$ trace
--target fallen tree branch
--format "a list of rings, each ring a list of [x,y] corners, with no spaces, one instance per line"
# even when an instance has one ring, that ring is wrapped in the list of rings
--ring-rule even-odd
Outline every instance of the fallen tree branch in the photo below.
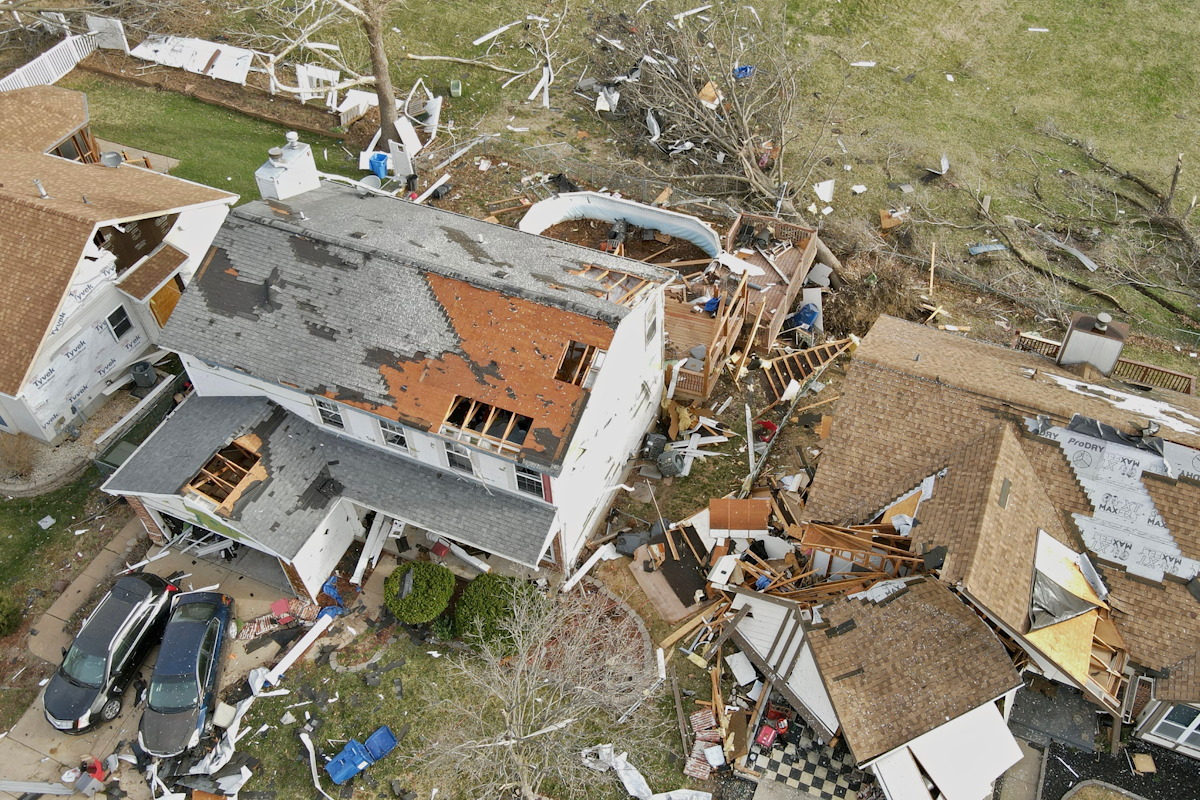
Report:
[[[410,53],[406,53],[406,59],[425,61],[443,61],[457,63],[484,68],[506,74],[519,76],[527,73],[523,73],[519,71],[490,64],[480,61],[456,57],[440,56],[418,55]]]

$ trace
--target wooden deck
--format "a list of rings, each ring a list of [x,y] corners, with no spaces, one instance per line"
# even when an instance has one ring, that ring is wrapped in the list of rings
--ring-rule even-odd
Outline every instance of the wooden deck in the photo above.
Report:
[[[669,339],[668,346],[668,354],[682,357],[692,348],[701,344],[707,347],[712,340],[717,327],[718,321],[710,315],[702,311],[696,312],[691,309],[695,304],[682,302],[667,296],[665,300],[665,328]]]

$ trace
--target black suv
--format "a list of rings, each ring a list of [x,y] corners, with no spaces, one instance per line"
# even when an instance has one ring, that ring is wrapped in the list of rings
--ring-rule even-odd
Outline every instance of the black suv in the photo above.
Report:
[[[57,730],[75,734],[86,732],[99,723],[113,721],[121,711],[121,696],[148,652],[160,640],[172,596],[179,588],[159,576],[147,573],[138,573],[121,578],[85,621],[69,649],[65,649],[63,663],[47,685],[43,699],[46,718]]]

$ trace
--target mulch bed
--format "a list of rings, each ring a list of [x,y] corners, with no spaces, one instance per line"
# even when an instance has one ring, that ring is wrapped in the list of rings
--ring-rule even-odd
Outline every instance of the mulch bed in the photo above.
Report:
[[[1074,786],[1084,780],[1100,780],[1131,792],[1149,800],[1178,800],[1196,796],[1200,780],[1200,762],[1138,739],[1127,747],[1130,757],[1136,753],[1149,753],[1154,759],[1157,771],[1153,774],[1139,775],[1133,773],[1124,753],[1112,754],[1105,752],[1089,753],[1054,742],[1047,751],[1041,800],[1060,800]],[[1077,773],[1078,777],[1070,772],[1067,765]]]

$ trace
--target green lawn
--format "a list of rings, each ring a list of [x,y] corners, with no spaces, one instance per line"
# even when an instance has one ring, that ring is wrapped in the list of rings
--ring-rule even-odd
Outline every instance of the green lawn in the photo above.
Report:
[[[239,194],[241,203],[259,199],[253,173],[266,159],[267,149],[284,144],[287,128],[262,121],[170,92],[127,84],[99,76],[76,72],[59,84],[87,93],[92,131],[98,137],[179,159],[181,163],[172,171],[173,175]],[[319,170],[358,176],[337,140],[306,133],[301,138],[312,146]]]
[[[443,645],[415,646],[402,630],[395,630],[398,641],[384,646],[379,668],[403,658],[405,664],[383,674],[378,688],[365,685],[363,674],[338,674],[328,667],[318,667],[307,661],[290,669],[281,685],[291,694],[257,699],[243,724],[243,730],[255,732],[264,724],[271,726],[269,731],[240,740],[238,749],[263,761],[247,789],[255,791],[275,791],[280,798],[314,796],[305,750],[297,735],[308,714],[321,720],[311,737],[320,754],[335,755],[350,737],[362,741],[381,725],[388,725],[398,736],[406,725],[409,732],[394,752],[354,781],[355,797],[392,797],[390,786],[393,779],[425,798],[440,784],[423,766],[422,750],[430,744],[430,737],[456,718],[457,709],[478,701],[451,672],[449,660],[455,654]],[[669,690],[660,708],[654,710],[671,723],[663,728],[663,746],[651,752],[630,753],[630,760],[643,772],[655,792],[691,785],[667,753],[680,749]],[[597,775],[587,795],[596,800],[621,800],[628,797],[611,772]],[[377,648],[367,634],[360,633],[359,641],[339,652],[339,663],[348,667],[366,660]],[[304,687],[337,701],[286,708],[295,703],[305,703]],[[598,733],[598,741],[615,741],[620,748],[620,735],[609,722]],[[325,790],[337,796],[319,754],[320,775]],[[288,711],[298,720],[286,725],[280,721]],[[398,696],[395,680],[400,682],[402,696]],[[464,729],[463,738],[472,737],[472,732]],[[440,796],[449,797],[443,785]]]
[[[47,574],[57,571],[68,557],[73,555],[84,536],[74,537],[74,530],[86,527],[94,534],[98,527],[96,523],[75,524],[86,516],[85,508],[93,497],[101,478],[96,468],[89,468],[79,480],[62,488],[34,498],[0,499],[0,586],[24,590],[29,584],[44,582]],[[48,515],[56,520],[48,529],[43,530],[37,523]]]

